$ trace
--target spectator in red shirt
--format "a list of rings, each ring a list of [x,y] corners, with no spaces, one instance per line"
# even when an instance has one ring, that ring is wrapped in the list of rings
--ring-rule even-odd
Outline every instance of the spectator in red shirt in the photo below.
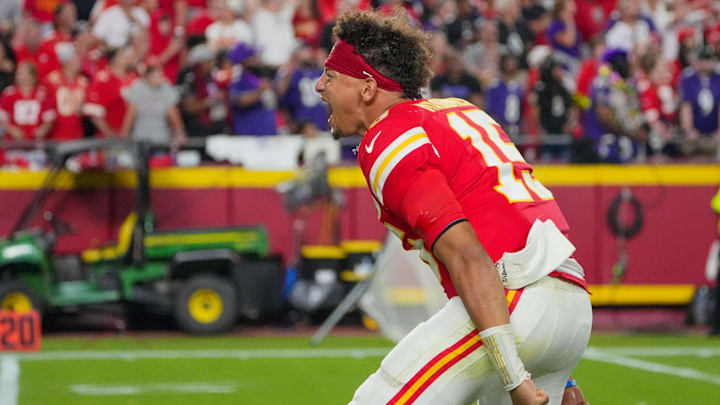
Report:
[[[178,75],[180,63],[179,55],[183,47],[182,36],[176,34],[170,17],[164,10],[158,9],[151,16],[151,21],[149,33],[150,37],[150,47],[147,62],[150,65],[161,65],[165,76],[170,83],[175,83]]]
[[[73,40],[72,29],[77,20],[76,6],[72,3],[60,3],[55,10],[53,14],[53,23],[54,29],[47,35],[39,46],[37,60],[38,73],[41,82],[47,74],[61,68],[56,52],[56,46],[61,43],[71,43]]]
[[[679,48],[677,57],[674,61],[672,67],[672,82],[673,88],[678,88],[679,83],[684,69],[690,67],[693,58],[693,54],[699,45],[696,29],[689,27],[679,30],[678,35]]]
[[[79,139],[83,137],[82,114],[81,110],[85,99],[85,95],[88,84],[88,80],[80,74],[81,62],[73,45],[69,43],[62,43],[57,46],[57,55],[62,68],[54,71],[47,75],[46,84],[51,101],[57,114],[56,122],[50,134],[49,139],[58,141]]]
[[[122,93],[123,89],[131,84],[132,76],[129,72],[129,68],[134,58],[132,48],[125,47],[118,50],[109,52],[107,56],[108,62],[108,67],[98,72],[89,85],[86,96],[86,101],[82,109],[83,113],[89,116],[98,131],[98,136],[105,137],[118,137],[126,111],[126,103]]]
[[[323,25],[320,16],[317,1],[313,0],[301,0],[295,12],[292,22],[294,27],[296,37],[304,42],[314,48],[317,47],[322,31]]]
[[[15,85],[5,89],[0,97],[0,125],[6,133],[6,139],[24,140],[43,140],[50,130],[55,119],[55,113],[50,104],[44,88],[38,85],[36,68],[31,63],[23,62],[18,65],[15,76]]]
[[[42,40],[42,33],[40,25],[36,22],[30,19],[24,19],[22,24],[19,26],[13,39],[13,49],[17,64],[25,61],[30,62],[37,66],[40,45]]]
[[[600,34],[592,37],[589,43],[592,57],[585,60],[580,66],[576,80],[577,84],[576,92],[574,96],[575,101],[581,108],[586,109],[590,107],[590,95],[591,85],[597,75],[599,67],[602,63],[602,57],[605,53],[606,47],[604,39]]]
[[[667,141],[671,138],[671,126],[676,120],[676,111],[678,107],[676,95],[671,85],[671,74],[666,63],[658,52],[649,51],[640,58],[640,64],[641,72],[638,79],[637,86],[642,108],[646,121],[650,125],[653,136],[658,136],[658,140]]]

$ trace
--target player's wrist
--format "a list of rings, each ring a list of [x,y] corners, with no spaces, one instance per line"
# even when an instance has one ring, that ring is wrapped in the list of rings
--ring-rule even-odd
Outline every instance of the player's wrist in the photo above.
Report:
[[[480,331],[479,335],[488,353],[489,357],[501,380],[506,391],[512,391],[524,382],[530,379],[530,373],[525,369],[521,359],[520,359],[515,341],[515,337],[510,324],[506,324],[493,327]]]

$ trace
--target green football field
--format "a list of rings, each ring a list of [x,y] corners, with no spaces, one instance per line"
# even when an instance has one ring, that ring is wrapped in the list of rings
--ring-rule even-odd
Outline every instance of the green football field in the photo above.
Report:
[[[386,340],[375,336],[330,336],[319,348],[313,349],[308,346],[309,336],[287,335],[239,335],[205,338],[176,335],[141,335],[130,337],[103,337],[78,335],[71,337],[46,337],[41,353],[14,355],[0,354],[0,405],[21,404],[57,405],[66,404],[272,404],[346,404],[357,386],[377,367],[382,356],[392,346]],[[575,375],[592,405],[662,405],[720,404],[720,340],[698,335],[612,335],[594,334],[590,346]]]

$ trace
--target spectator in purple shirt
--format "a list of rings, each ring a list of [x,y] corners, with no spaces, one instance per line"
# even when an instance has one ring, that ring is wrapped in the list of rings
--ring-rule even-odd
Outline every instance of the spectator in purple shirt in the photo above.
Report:
[[[720,139],[720,110],[717,106],[720,102],[720,75],[716,70],[718,66],[716,54],[713,47],[706,46],[700,50],[692,68],[685,68],[680,85],[681,104],[680,115],[680,125],[687,137],[690,148],[689,152],[701,152],[705,150],[710,153],[714,152],[715,146]]]
[[[522,102],[525,92],[524,88],[519,79],[519,59],[514,55],[509,53],[502,56],[500,64],[501,72],[501,76],[494,81],[490,82],[486,90],[485,97],[487,101],[485,111],[499,123],[511,138],[520,133],[520,128],[522,117]]]
[[[232,123],[233,133],[237,135],[253,135],[257,136],[276,135],[277,131],[276,121],[277,97],[271,85],[270,79],[266,77],[265,70],[260,63],[257,49],[244,43],[238,43],[230,49],[228,56],[233,63],[239,64],[242,70],[236,79],[230,84],[229,95],[232,112]]]
[[[315,130],[328,131],[328,116],[326,107],[319,94],[314,89],[315,84],[323,73],[317,54],[308,46],[303,46],[295,52],[289,64],[279,70],[276,88],[281,107],[287,111],[291,119],[290,125],[292,133],[301,133],[301,126],[315,125]]]
[[[600,67],[597,77],[593,81],[590,91],[591,105],[584,113],[584,123],[585,137],[592,142],[594,151],[600,160],[613,163],[623,163],[628,162],[636,158],[641,150],[641,146],[637,141],[643,142],[647,139],[648,129],[643,116],[639,100],[632,77],[632,67],[628,59],[628,52],[616,48],[607,50],[603,58],[605,64]]]
[[[581,34],[577,29],[575,23],[575,16],[576,8],[575,3],[571,0],[557,0],[552,11],[552,21],[547,30],[547,37],[554,51],[553,57],[557,61],[562,64],[565,69],[571,72],[576,72],[580,62]]]

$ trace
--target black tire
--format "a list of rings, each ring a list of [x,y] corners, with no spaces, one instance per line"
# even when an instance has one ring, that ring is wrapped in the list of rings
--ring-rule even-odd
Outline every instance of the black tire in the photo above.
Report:
[[[175,297],[174,310],[175,317],[182,330],[194,334],[213,334],[229,330],[236,322],[238,315],[238,296],[236,288],[230,280],[212,275],[201,275],[183,281]]]
[[[13,307],[13,302],[6,302],[6,298],[12,300],[11,294],[21,294],[21,296],[28,300],[31,308],[36,310],[42,314],[43,309],[42,303],[38,296],[25,282],[18,280],[8,280],[10,281],[0,282],[0,309],[7,310],[23,310],[26,308],[17,308]]]

